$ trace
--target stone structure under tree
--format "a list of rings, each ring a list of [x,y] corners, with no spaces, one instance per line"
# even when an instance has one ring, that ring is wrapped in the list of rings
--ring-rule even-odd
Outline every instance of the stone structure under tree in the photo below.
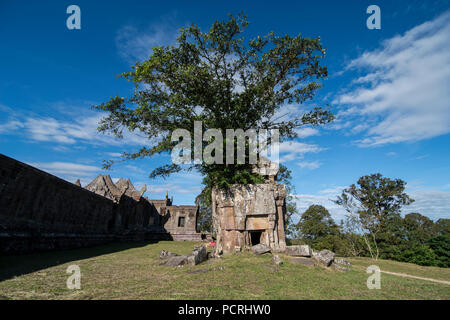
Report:
[[[286,206],[285,202],[286,196],[285,186],[276,183],[276,178],[278,171],[278,165],[263,158],[254,168],[254,172],[261,174],[265,177],[265,184],[233,185],[227,190],[223,190],[216,188],[212,189],[212,212],[213,224],[216,235],[216,254],[225,253],[232,253],[259,244],[264,244],[273,252],[283,252],[286,247],[284,224]]]

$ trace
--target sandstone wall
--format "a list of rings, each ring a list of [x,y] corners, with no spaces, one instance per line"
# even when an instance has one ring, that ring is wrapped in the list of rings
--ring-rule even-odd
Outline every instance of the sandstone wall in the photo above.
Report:
[[[255,245],[254,241],[264,244],[270,248],[273,252],[282,252],[286,248],[284,225],[286,189],[284,185],[278,185],[274,183],[265,183],[267,184],[247,185],[232,185],[228,191],[220,190],[215,187],[212,191],[212,213],[213,223],[217,238],[216,243],[216,253],[230,253]]]
[[[145,201],[135,201],[124,194],[118,203],[42,171],[8,157],[0,154],[0,254],[29,252],[43,250],[81,247],[103,243],[115,240],[143,240],[149,238],[159,239],[168,237],[164,229],[158,226],[159,222],[157,218],[158,214],[151,204]],[[152,228],[152,233],[147,232]]]
[[[164,229],[169,232],[173,240],[190,241],[194,241],[201,240],[201,233],[197,232],[197,222],[198,206],[182,205],[177,206],[175,205],[165,207],[161,207],[161,211],[163,222]]]

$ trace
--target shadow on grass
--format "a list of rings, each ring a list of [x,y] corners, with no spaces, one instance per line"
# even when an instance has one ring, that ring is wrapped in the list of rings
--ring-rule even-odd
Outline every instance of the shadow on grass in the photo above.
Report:
[[[94,257],[117,252],[134,248],[142,247],[152,243],[156,243],[159,241],[146,241],[144,242],[117,242],[91,247],[75,249],[53,251],[41,252],[29,254],[18,255],[0,256],[0,282],[17,276],[23,275],[65,263]]]

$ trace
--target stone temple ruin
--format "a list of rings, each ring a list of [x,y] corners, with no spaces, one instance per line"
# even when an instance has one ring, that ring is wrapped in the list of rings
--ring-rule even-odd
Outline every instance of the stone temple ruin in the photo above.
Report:
[[[216,254],[225,253],[231,253],[260,244],[264,244],[273,252],[283,252],[286,247],[284,225],[286,191],[285,186],[276,184],[276,176],[278,172],[278,165],[263,158],[253,170],[265,177],[265,183],[252,185],[233,185],[228,191],[213,189],[212,196],[212,208],[213,224],[217,235],[216,246]]]
[[[79,181],[74,184],[6,156],[0,154],[0,254],[29,252],[56,249],[76,248],[116,241],[173,240],[201,240],[203,235],[196,230],[198,210],[197,206],[182,205],[177,207],[166,193],[166,199],[158,200],[151,200],[143,196],[146,189],[145,185],[139,192],[135,189],[130,180],[119,179],[115,184],[108,175],[99,175],[83,189]]]
[[[0,154],[0,253],[15,253],[54,249],[74,248],[116,241],[173,240],[201,240],[206,236],[196,231],[198,207],[187,205],[173,205],[173,200],[166,195],[165,199],[151,200],[144,196],[146,185],[137,191],[130,180],[119,179],[115,184],[108,175],[100,175],[83,188],[79,180],[74,184],[61,179],[13,159]],[[233,185],[228,191],[212,189],[212,217],[216,239],[215,254],[232,253],[260,244],[266,246],[271,252],[282,252],[286,248],[284,224],[286,190],[284,186],[276,183],[278,165],[262,159],[253,170],[265,177],[265,183],[254,185]]]
[[[118,241],[186,240],[199,241],[211,236],[199,233],[196,229],[198,207],[185,205],[176,206],[166,193],[165,199],[153,200],[143,196],[146,190],[146,185],[137,191],[130,180],[119,179],[115,184],[109,175],[100,175],[83,188],[79,180],[74,184],[6,156],[0,154],[0,255],[60,249],[78,248]],[[228,191],[212,189],[212,216],[214,229],[216,233],[216,243],[213,256],[225,253],[236,253],[248,248],[255,254],[282,252],[291,258],[292,263],[308,265],[319,265],[343,271],[349,270],[350,263],[342,259],[335,259],[335,254],[327,249],[316,253],[307,245],[286,246],[284,225],[286,190],[284,186],[276,183],[278,166],[262,158],[253,171],[263,175],[266,183],[251,185],[232,185]],[[184,256],[164,251],[159,255],[165,266],[195,265],[207,259],[209,255],[204,245],[195,248],[190,255]],[[274,255],[272,261],[278,265],[283,263],[278,255]]]
[[[148,210],[148,219],[145,223],[149,231],[164,233],[168,233],[170,238],[174,240],[201,240],[201,234],[196,231],[198,207],[191,205],[173,205],[173,196],[170,200],[167,192],[164,200],[150,200],[142,195],[146,192],[146,185],[144,185],[140,191],[137,191],[129,179],[121,178],[114,184],[109,175],[99,175],[90,183],[85,188],[85,189],[107,198],[117,203],[129,201],[129,199],[147,204]]]

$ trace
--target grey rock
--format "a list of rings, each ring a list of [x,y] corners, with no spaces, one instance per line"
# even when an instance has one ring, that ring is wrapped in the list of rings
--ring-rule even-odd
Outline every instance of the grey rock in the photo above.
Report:
[[[265,245],[260,243],[260,244],[255,245],[251,247],[252,252],[258,255],[271,252],[270,251],[270,248]]]
[[[169,258],[168,257],[167,261],[163,262],[161,265],[172,267],[177,266],[182,266],[188,263],[188,257],[186,256],[174,256]]]
[[[315,266],[315,263],[313,259],[312,258],[300,257],[293,257],[289,259],[292,263],[297,264],[309,266]]]
[[[326,250],[321,250],[320,252],[314,253],[313,258],[316,262],[326,267],[329,267],[334,260],[335,256],[335,255],[332,251],[328,250],[324,249]]]
[[[291,256],[310,257],[312,256],[312,251],[310,246],[308,245],[296,245],[292,246],[287,246],[285,252],[285,254]]]
[[[196,265],[208,259],[208,255],[206,249],[207,248],[203,245],[196,247],[188,257],[188,263],[192,265]]]
[[[341,258],[335,258],[334,263],[347,266],[351,266],[352,265],[351,262],[348,261]]]
[[[160,253],[160,259],[165,259],[176,256],[180,256],[178,254],[174,253],[164,250],[163,249]]]
[[[334,270],[341,271],[350,271],[350,268],[343,266],[340,265],[333,262],[331,265],[331,266]]]
[[[274,255],[272,258],[271,262],[276,265],[280,265],[284,263],[283,262],[279,256],[278,255]]]

